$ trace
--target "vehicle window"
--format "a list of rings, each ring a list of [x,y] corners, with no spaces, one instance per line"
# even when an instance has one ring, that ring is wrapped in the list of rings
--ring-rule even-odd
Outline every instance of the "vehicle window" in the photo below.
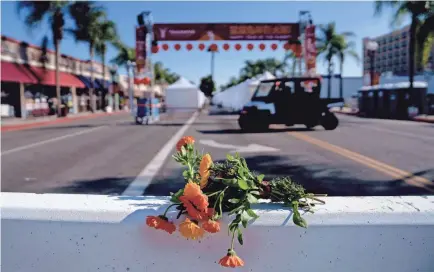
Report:
[[[305,80],[307,81],[302,81],[300,84],[301,86],[304,90],[304,92],[311,93],[317,89],[316,87],[318,87],[318,83],[317,80]]]
[[[268,96],[273,87],[275,83],[273,82],[266,82],[264,83],[260,83],[257,89],[256,95],[254,96],[259,97],[264,97]]]

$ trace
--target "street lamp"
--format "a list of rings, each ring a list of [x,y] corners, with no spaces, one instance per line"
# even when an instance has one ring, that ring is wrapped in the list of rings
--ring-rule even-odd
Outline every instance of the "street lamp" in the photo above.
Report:
[[[208,50],[207,51],[211,53],[211,80],[214,80],[214,74],[215,64],[214,66],[215,60],[215,53],[219,51],[217,50],[213,46],[209,46]]]
[[[370,78],[371,84],[369,85],[373,86],[374,84],[374,77],[375,69],[374,71],[375,57],[375,53],[379,46],[377,42],[372,40],[371,40],[366,43],[366,48],[368,52],[368,55],[370,59]]]
[[[115,99],[114,85],[115,81],[115,77],[117,72],[118,67],[119,66],[115,65],[111,67],[110,66],[109,71],[111,75],[111,88],[109,88],[109,106],[113,111],[117,110],[117,107],[115,107],[113,102]]]

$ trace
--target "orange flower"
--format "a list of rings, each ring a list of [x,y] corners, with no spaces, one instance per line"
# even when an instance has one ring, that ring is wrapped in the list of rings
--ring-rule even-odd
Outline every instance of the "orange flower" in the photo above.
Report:
[[[150,227],[157,229],[163,230],[171,234],[176,230],[176,226],[171,222],[168,221],[166,217],[162,216],[148,216],[146,220],[146,224]]]
[[[199,185],[191,181],[190,181],[185,185],[183,195],[188,198],[191,199],[198,195],[202,194],[202,192]]]
[[[195,240],[204,236],[204,231],[196,222],[192,221],[188,218],[186,218],[184,222],[182,222],[179,226],[179,230],[182,236],[183,236],[188,239],[192,239]]]
[[[228,250],[228,254],[224,257],[220,259],[219,264],[225,267],[232,267],[232,268],[244,266],[244,261],[236,255],[235,251],[231,250]]]
[[[220,223],[218,221],[210,220],[206,220],[202,225],[203,229],[208,232],[212,233],[216,233],[220,231]]]
[[[146,224],[150,227],[155,228],[157,229],[161,222],[161,218],[160,218],[156,216],[147,216],[146,220]]]
[[[191,198],[189,198],[183,195],[184,196],[179,197],[179,199],[183,204],[183,205],[187,211],[188,214],[191,218],[199,220],[204,220],[208,218],[208,216],[207,212],[208,212],[207,208],[209,204],[208,201],[208,197],[205,195],[201,194]]]
[[[185,136],[181,138],[176,145],[176,150],[180,152],[181,151],[181,147],[184,146],[188,144],[192,144],[193,145],[195,141],[195,139],[191,136]]]
[[[209,169],[211,166],[213,162],[211,157],[209,154],[205,154],[202,158],[201,163],[200,161],[199,173],[201,177],[200,186],[202,188],[206,187],[210,174]]]

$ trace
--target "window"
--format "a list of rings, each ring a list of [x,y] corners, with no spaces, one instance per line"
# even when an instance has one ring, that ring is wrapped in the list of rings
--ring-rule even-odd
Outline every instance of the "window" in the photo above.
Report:
[[[266,82],[264,83],[260,83],[257,89],[255,96],[258,97],[263,97],[268,96],[268,95],[273,87],[275,83],[276,82]]]

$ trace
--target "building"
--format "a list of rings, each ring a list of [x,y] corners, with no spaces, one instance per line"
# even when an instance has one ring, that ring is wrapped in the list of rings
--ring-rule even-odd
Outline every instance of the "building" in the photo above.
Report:
[[[379,46],[375,54],[375,58],[374,71],[377,73],[391,72],[395,75],[400,76],[407,76],[409,72],[408,70],[409,64],[409,41],[410,37],[409,32],[410,26],[406,26],[398,30],[373,38],[366,37],[362,39],[363,45],[363,75],[370,73],[370,61],[366,47],[366,41],[373,40],[377,42]],[[431,56],[434,56],[434,44],[431,51]],[[421,72],[422,68],[418,70]]]
[[[22,117],[47,115],[55,113],[49,105],[53,101],[57,104],[55,77],[55,51],[46,49],[7,37],[2,35],[1,50],[1,69],[2,117],[9,116]],[[112,82],[112,78],[109,67],[105,65],[104,72],[102,63],[94,62],[92,66],[89,61],[81,60],[62,54],[59,62],[61,94],[62,101],[69,109],[70,114],[90,110],[89,90],[92,86],[91,77],[91,68],[95,78],[93,85],[97,109],[103,109],[107,99],[108,91]]]

